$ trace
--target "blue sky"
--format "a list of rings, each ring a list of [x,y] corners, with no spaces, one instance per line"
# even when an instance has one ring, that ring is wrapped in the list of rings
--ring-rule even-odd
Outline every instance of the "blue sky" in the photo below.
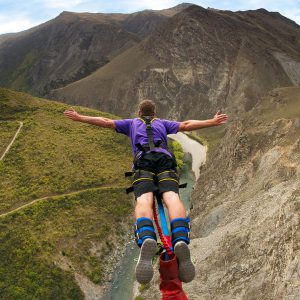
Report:
[[[183,2],[174,0],[121,0],[119,1],[89,0],[19,0],[15,1],[11,0],[0,0],[0,33],[16,32],[24,30],[47,21],[55,17],[64,10],[76,12],[119,12],[124,13],[133,12],[145,9],[162,9],[174,6]],[[240,10],[244,10],[264,8],[270,11],[277,11],[300,24],[300,0],[287,0],[283,1],[269,0],[264,1],[254,0],[239,0],[235,1],[229,0],[220,1],[212,0],[192,0],[187,2],[196,4],[205,8],[210,7],[235,11]]]

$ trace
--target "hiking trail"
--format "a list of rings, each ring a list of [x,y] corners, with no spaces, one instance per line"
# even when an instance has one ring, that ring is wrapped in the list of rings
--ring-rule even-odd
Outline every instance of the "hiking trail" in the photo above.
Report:
[[[36,199],[7,212],[0,214],[0,218],[3,217],[4,217],[17,211],[21,210],[34,204],[41,201],[50,199],[55,200],[62,197],[67,196],[78,194],[86,191],[93,190],[103,190],[113,188],[117,188],[113,186],[100,186],[102,187],[98,187],[88,188],[71,192],[57,195],[52,195],[39,198]],[[116,187],[119,188],[124,188],[125,190],[125,187]]]
[[[2,155],[0,159],[1,162],[3,160],[5,156],[8,152],[16,139],[20,131],[23,126],[23,122],[22,121],[18,121],[20,125],[11,141]]]

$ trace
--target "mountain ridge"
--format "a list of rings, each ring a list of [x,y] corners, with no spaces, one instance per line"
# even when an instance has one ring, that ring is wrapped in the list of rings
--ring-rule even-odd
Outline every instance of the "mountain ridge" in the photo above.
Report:
[[[126,62],[121,62],[124,52],[117,57],[102,70],[101,68],[82,80],[50,92],[49,96],[70,103],[82,103],[108,111],[113,111],[122,116],[131,115],[130,105],[126,111],[126,103],[136,103],[143,98],[150,98],[155,100],[164,117],[177,118],[185,118],[208,117],[212,110],[221,109],[231,112],[237,112],[251,109],[264,94],[276,87],[293,85],[297,83],[300,77],[297,65],[300,61],[300,54],[297,46],[300,41],[300,31],[296,25],[287,23],[283,29],[290,28],[289,33],[275,28],[275,32],[271,31],[269,23],[273,20],[273,16],[265,17],[262,21],[259,12],[258,21],[253,21],[251,15],[222,11],[212,11],[193,5],[180,12],[155,29],[153,33],[134,47],[126,51],[128,56],[131,52],[130,67],[134,71],[134,57],[137,51],[144,54],[143,63],[145,67],[141,71],[139,62],[134,73],[118,77],[110,76],[108,70],[108,66],[117,70],[127,69]],[[109,77],[108,85],[102,87],[101,79]],[[282,24],[282,20],[276,20],[275,25]],[[296,66],[290,70],[285,66]],[[127,77],[125,81],[121,77]]]
[[[32,93],[39,96],[44,95],[52,89],[60,87],[87,76],[100,67],[109,62],[113,57],[134,45],[149,34],[166,19],[181,10],[181,9],[177,7],[160,13],[160,11],[140,12],[133,14],[78,13],[64,11],[55,18],[23,32],[5,35],[0,35],[0,82],[1,86]]]

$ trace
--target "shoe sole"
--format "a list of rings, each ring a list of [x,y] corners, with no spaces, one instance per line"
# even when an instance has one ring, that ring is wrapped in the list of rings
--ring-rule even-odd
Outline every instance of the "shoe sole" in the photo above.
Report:
[[[136,274],[136,280],[141,284],[145,284],[150,282],[152,278],[154,273],[152,263],[153,256],[155,255],[156,251],[157,244],[155,240],[151,239],[146,239],[143,243],[141,249],[139,258],[137,263],[135,272]]]
[[[186,282],[190,282],[194,279],[195,275],[195,267],[191,260],[190,252],[188,246],[185,242],[180,241],[175,244],[174,252],[179,262],[179,279],[183,282],[188,283]]]

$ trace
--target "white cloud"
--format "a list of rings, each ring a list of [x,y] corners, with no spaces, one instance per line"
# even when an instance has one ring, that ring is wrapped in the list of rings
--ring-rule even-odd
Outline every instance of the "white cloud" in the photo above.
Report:
[[[61,0],[63,1],[57,0],[45,0],[47,1],[43,1],[43,3],[46,8],[55,9],[71,9],[86,2],[87,1],[81,0]]]
[[[39,24],[41,22],[36,22],[23,15],[15,15],[12,19],[11,16],[0,14],[0,25],[1,23],[0,30],[0,34],[6,33],[10,33],[22,31],[33,27]]]
[[[160,1],[161,0],[154,0],[150,1],[146,0],[141,0],[139,1],[134,0],[130,1],[124,1],[128,3],[127,5],[133,7],[134,9],[141,8],[145,8],[149,9],[158,10],[162,9],[169,8],[176,5],[176,4],[181,1],[164,0]]]
[[[134,12],[146,9],[160,10],[161,9],[169,8],[183,2],[183,0],[182,1],[178,0],[151,0],[153,1],[145,0],[125,0],[123,1],[118,1],[114,2],[104,1],[95,2],[90,5],[96,6],[98,7],[98,11],[101,12],[105,11],[106,12],[117,12],[115,11],[124,12]]]
[[[293,20],[300,25],[300,8],[298,9],[287,9],[281,12],[281,14],[290,19]]]
[[[250,0],[246,3],[250,3],[254,9],[261,7],[263,7],[270,11],[277,12],[278,12],[288,18],[293,20],[299,24],[300,24],[300,1],[294,0],[277,1],[267,0],[263,1],[265,2],[261,2],[258,0]]]

